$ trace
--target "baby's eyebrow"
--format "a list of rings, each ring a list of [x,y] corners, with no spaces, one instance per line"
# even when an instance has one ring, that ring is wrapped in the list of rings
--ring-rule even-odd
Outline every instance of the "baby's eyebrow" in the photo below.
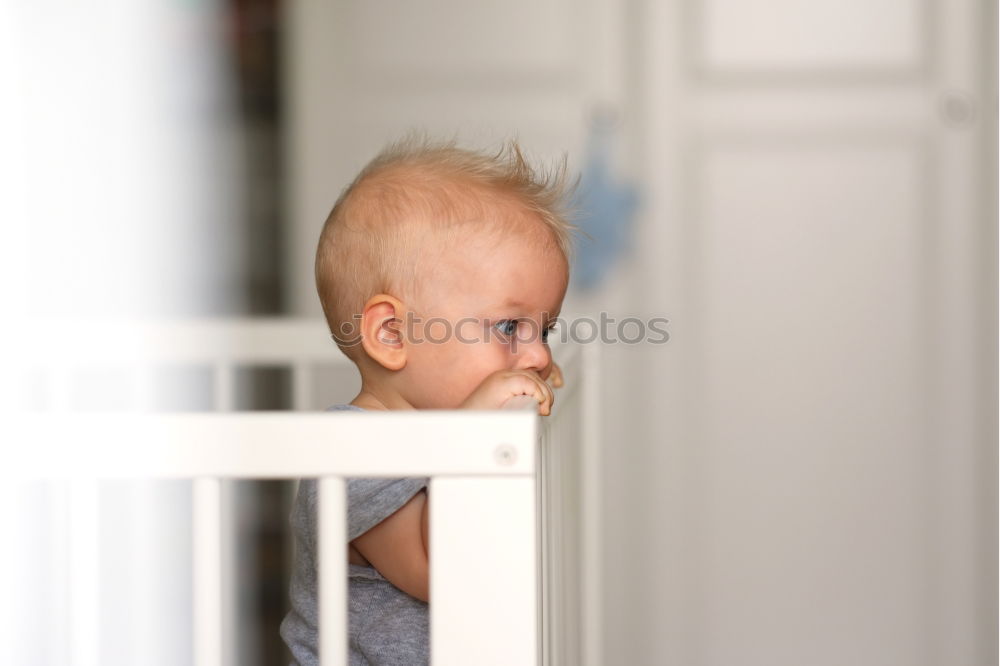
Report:
[[[501,307],[515,307],[523,309],[527,309],[527,305],[521,301],[514,298],[508,298],[501,305]]]
[[[530,306],[515,298],[507,298],[500,307],[509,307],[518,308],[523,311],[527,311]],[[544,312],[542,313],[548,315],[547,320],[550,320],[558,318],[561,309],[557,309],[554,313]]]

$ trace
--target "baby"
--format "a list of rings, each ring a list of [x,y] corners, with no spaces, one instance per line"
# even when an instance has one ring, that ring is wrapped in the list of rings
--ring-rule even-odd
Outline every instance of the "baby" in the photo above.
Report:
[[[392,145],[370,162],[339,198],[323,228],[317,249],[316,278],[324,313],[339,347],[359,368],[363,387],[350,404],[332,407],[339,410],[495,409],[516,395],[533,396],[542,415],[549,415],[561,375],[552,360],[547,337],[557,318],[568,284],[573,228],[563,212],[567,197],[564,167],[546,175],[530,167],[513,141],[497,154],[483,154],[414,138]],[[348,479],[349,664],[410,665],[428,664],[428,479]],[[302,480],[292,515],[297,557],[290,591],[292,607],[280,631],[299,665],[317,664],[316,484],[314,480]]]

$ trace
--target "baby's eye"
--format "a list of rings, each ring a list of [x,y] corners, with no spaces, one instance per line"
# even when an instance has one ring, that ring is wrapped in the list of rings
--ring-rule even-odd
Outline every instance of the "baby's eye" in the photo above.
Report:
[[[542,338],[543,342],[548,342],[548,337],[551,332],[555,329],[556,325],[557,324],[553,323],[545,329],[543,330],[542,334]]]
[[[518,320],[503,320],[495,324],[495,327],[505,335],[510,336],[515,334],[517,329]]]

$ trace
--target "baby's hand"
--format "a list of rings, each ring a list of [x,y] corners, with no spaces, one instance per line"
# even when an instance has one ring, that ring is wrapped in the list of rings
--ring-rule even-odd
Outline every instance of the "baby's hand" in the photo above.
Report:
[[[497,409],[514,396],[529,395],[539,402],[539,414],[548,416],[555,398],[552,389],[536,372],[528,370],[501,370],[488,375],[460,406],[461,409]]]

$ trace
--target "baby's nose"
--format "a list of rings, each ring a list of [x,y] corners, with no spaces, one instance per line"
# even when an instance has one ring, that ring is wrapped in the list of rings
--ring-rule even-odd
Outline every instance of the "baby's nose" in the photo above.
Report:
[[[551,354],[546,344],[540,340],[529,340],[519,341],[517,352],[518,358],[517,369],[529,369],[539,373],[543,380],[546,379],[551,372]]]

